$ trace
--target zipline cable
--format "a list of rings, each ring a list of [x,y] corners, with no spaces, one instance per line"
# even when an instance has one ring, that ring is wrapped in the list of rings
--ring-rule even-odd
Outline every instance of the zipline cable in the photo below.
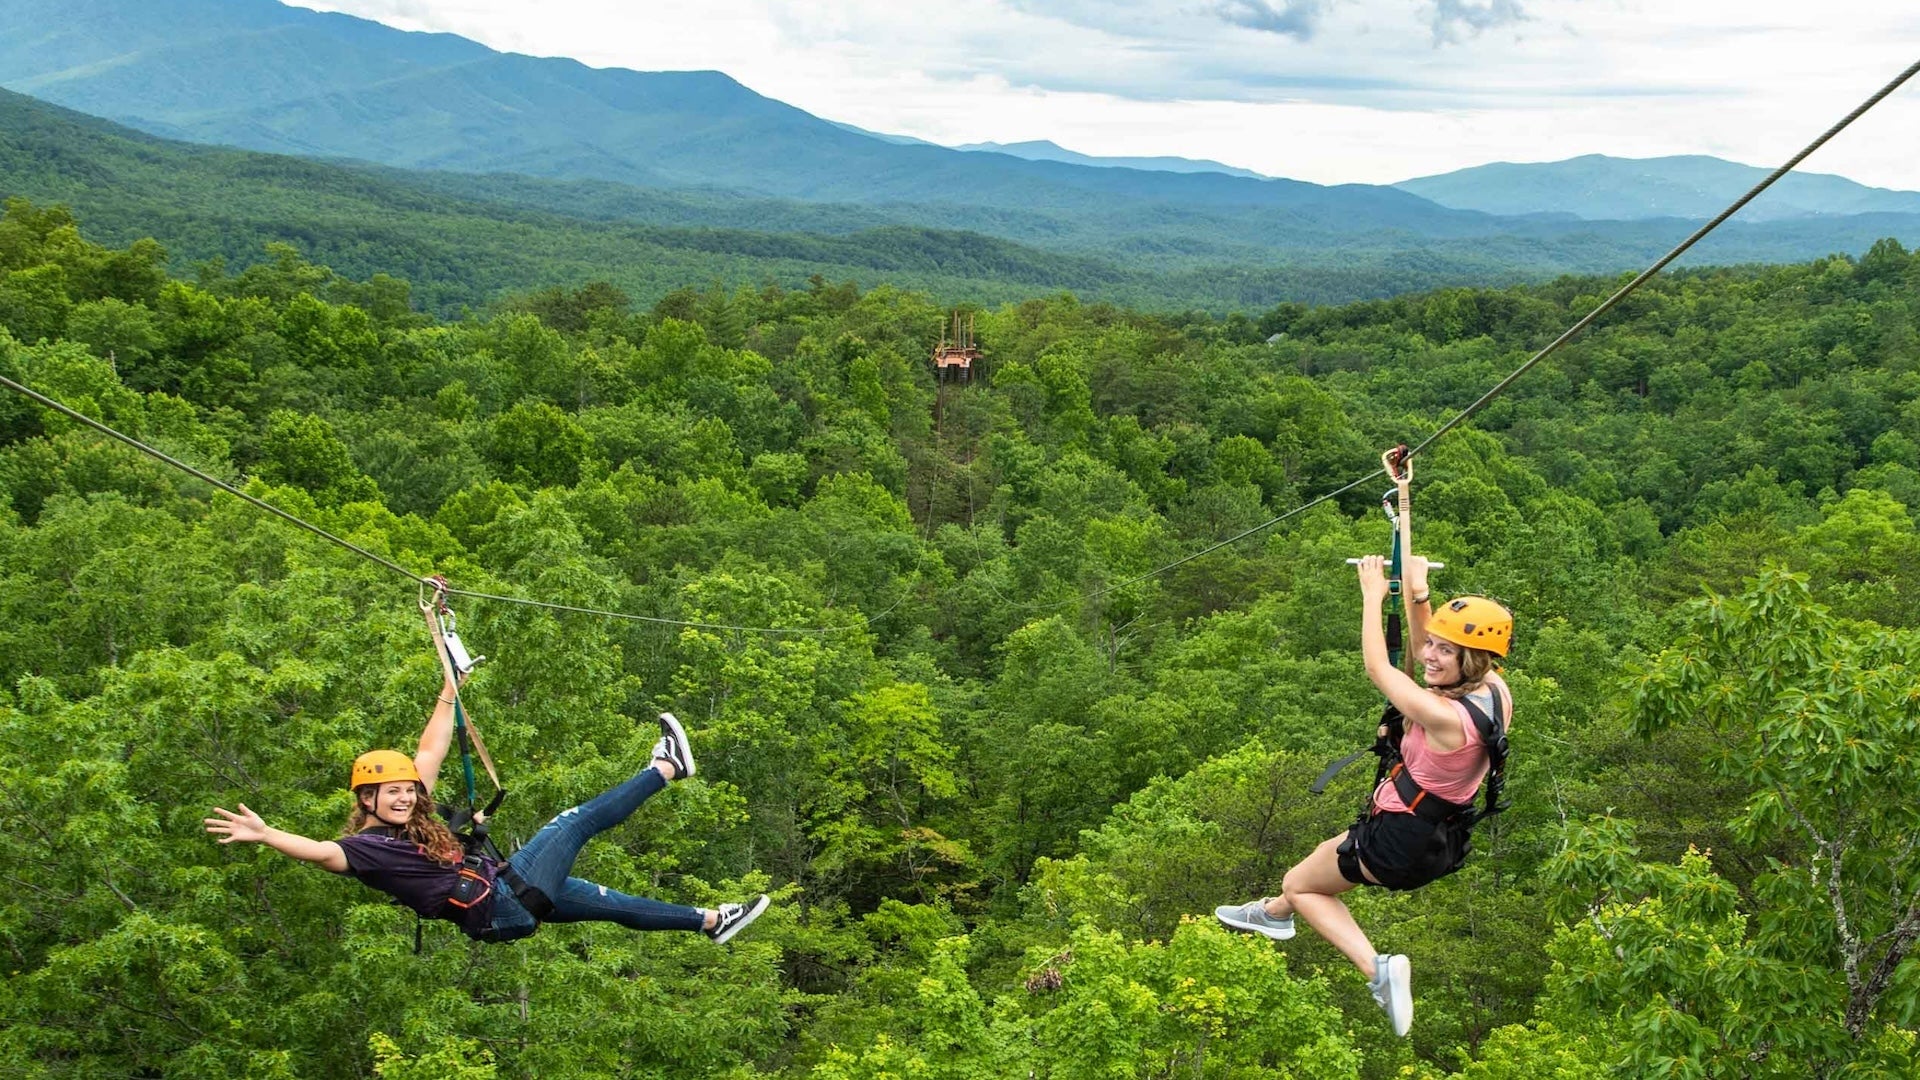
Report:
[[[1338,488],[1321,495],[1278,516],[1159,568],[1115,584],[1104,586],[1087,594],[1084,599],[1091,599],[1123,588],[1174,569],[1289,519],[1347,492],[1368,481],[1385,475],[1384,470],[1375,470]]]
[[[142,453],[186,473],[351,552],[425,585],[425,579],[381,556],[365,549],[243,491],[195,467],[114,429],[62,403],[1,375],[0,385],[23,395],[44,407],[125,444]]]
[[[0,386],[18,393],[55,412],[187,474],[348,551],[388,569],[421,586],[438,588],[427,578],[267,502],[166,453],[9,378],[0,375]],[[551,610],[698,629],[778,634],[825,634],[850,630],[856,627],[778,628],[743,626],[676,619],[560,604],[518,597],[447,588],[445,593],[498,602],[539,607]],[[868,625],[874,620],[862,617]]]
[[[1805,159],[1920,71],[1920,61],[1916,61],[1735,201],[1573,325],[1458,414],[1406,452],[1409,460],[1485,406],[1545,357],[1554,352],[1725,221]],[[1370,480],[1387,475],[1385,470],[1375,470],[1337,489],[1227,539],[1161,567],[1113,585],[1099,587],[1078,598],[1081,603],[1166,572],[1264,530]]]

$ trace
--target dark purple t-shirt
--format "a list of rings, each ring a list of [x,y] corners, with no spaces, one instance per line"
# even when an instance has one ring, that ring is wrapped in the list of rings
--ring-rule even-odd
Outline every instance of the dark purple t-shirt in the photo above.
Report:
[[[460,877],[461,866],[448,867],[431,859],[420,844],[375,829],[339,839],[349,865],[348,873],[372,888],[388,894],[423,917],[454,922],[470,936],[477,936],[488,927],[495,895],[491,890],[476,904],[463,908],[448,901]],[[497,874],[497,864],[483,857],[473,869],[492,885]]]

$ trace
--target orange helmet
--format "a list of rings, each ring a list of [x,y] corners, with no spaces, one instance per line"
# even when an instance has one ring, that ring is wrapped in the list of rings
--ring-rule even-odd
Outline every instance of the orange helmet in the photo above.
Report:
[[[350,787],[355,788],[368,784],[380,784],[396,781],[422,781],[412,758],[393,750],[374,750],[360,755],[352,764]]]
[[[1513,628],[1512,615],[1505,607],[1490,599],[1478,596],[1461,596],[1448,602],[1433,613],[1426,626],[1427,634],[1464,647],[1485,650],[1503,657],[1509,653]]]

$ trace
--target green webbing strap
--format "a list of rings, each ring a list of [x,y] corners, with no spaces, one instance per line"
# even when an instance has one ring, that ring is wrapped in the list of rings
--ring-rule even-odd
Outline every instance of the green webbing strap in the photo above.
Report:
[[[454,702],[455,735],[459,746],[466,798],[469,812],[477,810],[480,805],[477,798],[476,781],[470,749],[470,740],[463,705],[456,691]]]
[[[1403,549],[1410,540],[1410,503],[1401,499],[1399,480],[1412,478],[1404,444],[1387,451],[1382,457],[1383,470],[1396,485],[1383,496],[1382,505],[1394,526],[1388,566],[1389,597],[1384,609],[1384,631],[1391,664],[1396,668],[1401,668],[1403,654],[1402,615],[1405,605],[1402,593]],[[1383,738],[1373,746],[1350,754],[1329,764],[1309,787],[1311,794],[1320,795],[1336,775],[1348,765],[1369,753],[1382,754],[1385,743]],[[1359,559],[1349,559],[1349,563],[1358,563]]]
[[[435,576],[424,581],[435,586],[435,597],[430,607],[423,599],[423,607],[428,607],[427,617],[435,634],[438,655],[447,683],[453,687],[454,733],[459,743],[468,814],[476,818],[481,812],[472,758],[477,755],[496,789],[495,799],[485,812],[490,814],[504,795],[504,789],[477,729],[469,720],[465,712],[460,692],[461,679],[446,634],[452,631],[439,623],[439,612],[446,611],[444,601],[447,584],[444,578]]]

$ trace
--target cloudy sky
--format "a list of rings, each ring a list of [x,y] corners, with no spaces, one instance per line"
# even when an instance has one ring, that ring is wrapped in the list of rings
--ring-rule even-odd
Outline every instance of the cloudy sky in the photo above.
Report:
[[[948,144],[1048,139],[1085,154],[1198,156],[1304,181],[1383,183],[1493,161],[1549,161],[1591,152],[1633,157],[1699,153],[1770,167],[1783,160],[1920,56],[1920,1],[1902,0],[1043,0],[298,0],[299,6],[359,15],[403,29],[449,31],[503,50],[641,70],[718,69],[757,91],[829,119]],[[1920,190],[1920,76],[1802,167],[1885,187]]]

